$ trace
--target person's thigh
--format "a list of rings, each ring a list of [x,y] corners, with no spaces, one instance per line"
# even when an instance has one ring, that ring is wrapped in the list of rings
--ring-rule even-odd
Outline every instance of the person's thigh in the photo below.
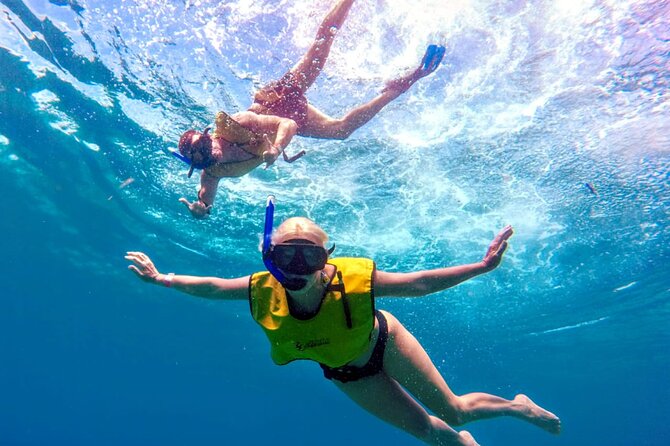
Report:
[[[396,380],[429,409],[449,423],[455,422],[458,418],[458,398],[451,390],[424,349],[414,336],[391,314],[384,311],[383,313],[387,320],[389,329],[389,336],[384,358],[384,371],[390,376]]]
[[[424,438],[431,429],[431,421],[428,413],[394,380],[381,371],[373,376],[347,383],[343,383],[333,380],[337,387],[362,408],[379,418],[393,425],[402,429],[419,438]]]
[[[332,118],[311,105],[308,105],[308,109],[306,122],[301,127],[297,133],[302,136],[326,139],[342,139],[342,124],[341,120]]]

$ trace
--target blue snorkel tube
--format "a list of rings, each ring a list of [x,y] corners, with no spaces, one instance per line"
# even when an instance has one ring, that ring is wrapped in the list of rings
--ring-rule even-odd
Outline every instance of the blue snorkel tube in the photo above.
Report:
[[[262,255],[264,264],[269,272],[274,276],[276,280],[283,284],[286,283],[286,279],[282,272],[274,265],[270,259],[270,252],[272,244],[271,238],[273,229],[274,208],[275,203],[274,202],[275,198],[273,195],[269,195],[267,199],[265,215],[264,234],[262,250]]]
[[[183,155],[177,151],[169,150],[169,153],[175,157],[176,158],[189,165],[191,164],[191,160]]]

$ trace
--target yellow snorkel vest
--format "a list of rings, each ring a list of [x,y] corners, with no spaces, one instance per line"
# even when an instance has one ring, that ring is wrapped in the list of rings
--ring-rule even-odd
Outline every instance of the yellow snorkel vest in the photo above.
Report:
[[[280,365],[299,359],[309,359],[333,368],[342,366],[357,358],[366,351],[374,325],[373,275],[375,267],[373,260],[360,258],[340,258],[329,260],[329,264],[336,266],[337,272],[330,285],[317,314],[312,319],[302,320],[294,317],[290,314],[285,288],[268,272],[253,273],[250,280],[250,305],[253,318],[263,329],[271,344],[271,355],[274,362]]]

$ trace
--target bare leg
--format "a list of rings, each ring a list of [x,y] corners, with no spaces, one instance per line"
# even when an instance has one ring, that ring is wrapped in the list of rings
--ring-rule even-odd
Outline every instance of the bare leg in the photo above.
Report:
[[[512,401],[493,395],[484,393],[472,393],[461,396],[454,395],[420,344],[395,317],[385,312],[389,328],[389,339],[384,358],[384,369],[387,374],[396,380],[427,407],[443,420],[451,425],[459,425],[480,419],[504,416],[513,416],[536,425],[549,432],[556,434],[560,433],[560,420],[553,414],[541,408],[524,395],[519,395]]]
[[[300,126],[299,133],[302,136],[331,139],[346,139],[357,129],[365,124],[388,104],[410,88],[417,80],[433,72],[439,64],[444,53],[443,47],[439,57],[434,54],[430,58],[426,55],[418,68],[397,79],[390,81],[383,90],[381,94],[367,103],[353,109],[340,119],[333,119],[312,106],[308,106],[306,123]],[[309,49],[297,64],[287,74],[290,81],[304,95],[307,90],[314,82],[321,72],[327,60],[335,35],[346,19],[354,0],[340,0],[331,10],[320,25],[314,41]],[[267,113],[264,109],[259,111],[251,109],[256,112]]]
[[[333,381],[339,388],[361,407],[379,418],[405,431],[430,445],[451,446],[479,446],[467,431],[457,432],[437,417],[429,415],[398,383],[383,372],[354,382],[344,383]]]
[[[329,54],[332,43],[337,32],[346,18],[354,0],[340,0],[327,15],[318,30],[314,42],[307,52],[297,64],[290,70],[294,75],[303,93],[313,84],[323,68]]]
[[[298,131],[300,135],[305,136],[329,139],[346,139],[356,130],[365,124],[371,119],[383,108],[401,94],[398,91],[387,90],[369,102],[353,109],[340,119],[335,119],[326,115],[311,105],[309,105],[306,124]]]
[[[308,109],[306,124],[299,131],[300,135],[322,138],[337,139],[346,139],[356,130],[365,124],[387,105],[409,89],[419,79],[433,72],[438,66],[442,56],[427,61],[425,56],[419,67],[398,78],[388,82],[382,93],[370,101],[351,110],[340,119],[331,118],[310,105]]]

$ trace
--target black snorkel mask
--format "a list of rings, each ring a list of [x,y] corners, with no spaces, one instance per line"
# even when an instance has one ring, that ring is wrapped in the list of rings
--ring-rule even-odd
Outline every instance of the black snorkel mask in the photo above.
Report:
[[[298,291],[306,286],[307,280],[303,278],[287,278],[281,270],[297,275],[309,275],[324,268],[329,255],[333,252],[335,245],[328,250],[307,240],[296,238],[280,244],[272,244],[271,238],[273,227],[274,205],[274,196],[269,196],[267,201],[266,208],[263,245],[263,262],[270,273],[289,291]]]

